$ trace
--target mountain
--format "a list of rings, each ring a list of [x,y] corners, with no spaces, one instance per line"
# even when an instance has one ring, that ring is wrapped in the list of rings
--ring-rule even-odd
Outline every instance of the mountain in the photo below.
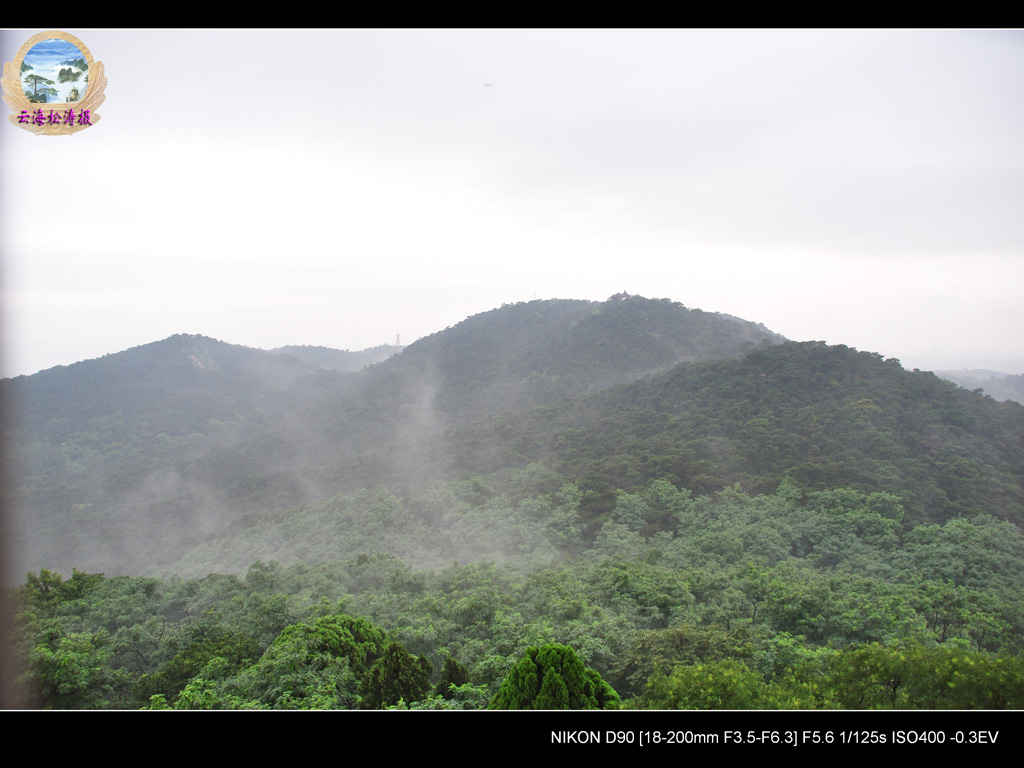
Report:
[[[458,518],[481,542],[501,526],[507,503],[578,489],[574,524],[553,534],[566,552],[589,543],[614,511],[619,497],[664,480],[695,494],[715,495],[733,484],[755,493],[773,493],[784,478],[816,493],[841,487],[902,498],[908,525],[988,514],[1020,523],[1024,499],[1024,408],[997,402],[875,354],[817,342],[791,343],[760,325],[666,301],[619,294],[604,302],[553,300],[508,305],[467,319],[358,372],[327,370],[311,359],[229,345],[202,337],[180,336],[92,361],[0,383],[5,414],[3,500],[15,513],[13,580],[31,568],[150,572],[214,544],[243,564],[248,540],[260,558],[314,551],[342,525],[345,542],[405,552],[414,537],[420,563],[431,549],[415,531],[440,531]],[[439,484],[464,483],[450,502],[429,501]],[[213,555],[191,559],[196,569],[224,562]],[[536,511],[528,525],[546,525],[546,512]],[[358,538],[370,529],[382,531],[378,539]]]
[[[451,432],[447,445],[460,474],[468,476],[538,461],[593,495],[593,516],[613,507],[616,489],[632,490],[660,477],[696,493],[713,493],[735,483],[752,492],[772,492],[784,476],[813,491],[839,487],[899,494],[911,521],[938,521],[987,513],[1024,523],[1024,409],[1014,402],[1000,403],[955,386],[927,372],[904,370],[897,360],[821,342],[792,343],[756,349],[741,358],[682,364],[648,379],[531,413],[529,418],[498,418]]]
[[[231,490],[197,485],[181,467],[185,456],[201,464],[219,446],[231,446],[255,417],[259,401],[265,391],[287,386],[315,370],[295,358],[192,335],[176,335],[167,339],[96,359],[0,381],[0,405],[3,411],[3,501],[9,515],[14,566],[19,569],[47,562],[64,565],[77,556],[94,565],[139,557],[159,557],[168,540],[193,541],[212,525],[211,512]]]
[[[0,400],[4,408],[4,502],[14,513],[14,575],[27,568],[135,570],[170,561],[248,512],[278,510],[366,487],[422,488],[446,476],[443,436],[450,427],[594,392],[666,368],[679,361],[733,356],[783,339],[760,326],[725,315],[692,310],[675,303],[620,295],[605,302],[555,301],[506,305],[433,335],[358,373],[322,369],[324,352],[291,354],[250,349],[198,336],[178,336],[101,358],[0,382]]]
[[[226,343],[202,336],[185,334],[68,366],[58,366],[35,374],[0,381],[7,428],[36,437],[64,438],[79,431],[93,431],[100,421],[116,419],[132,429],[148,424],[159,431],[175,434],[201,430],[208,418],[229,417],[245,407],[255,392],[265,387],[283,387],[316,369],[294,357]],[[113,432],[104,440],[114,439]]]
[[[785,339],[761,326],[726,315],[685,308],[676,302],[618,295],[603,302],[560,300],[522,302],[485,312],[409,345],[400,353],[354,377],[326,372],[302,380],[265,404],[266,416],[276,424],[275,436],[287,442],[295,456],[304,456],[303,482],[319,490],[302,500],[382,486],[414,492],[451,475],[450,453],[444,437],[448,430],[503,415],[520,414],[606,389],[668,368],[680,362],[735,357],[763,345],[781,344]]]
[[[404,351],[391,368],[384,367],[378,372],[398,370],[435,390],[433,405],[449,420],[464,422],[506,411],[520,411],[624,383],[676,364],[738,356],[762,344],[777,344],[786,340],[762,326],[727,315],[687,308],[675,302],[618,294],[603,302],[556,300],[517,303],[477,315],[451,328],[419,340]]]
[[[368,488],[278,512],[244,514],[225,536],[211,537],[168,570],[195,576],[218,570],[244,571],[253,560],[299,562],[339,561],[374,552],[396,556],[414,567],[433,569],[476,559],[542,564],[561,554],[633,557],[676,541],[685,501],[694,496],[713,506],[754,492],[799,508],[830,499],[819,522],[786,534],[791,543],[782,545],[763,518],[743,534],[724,535],[721,544],[701,543],[723,556],[783,547],[823,563],[863,562],[865,539],[889,553],[903,539],[941,550],[941,525],[963,546],[978,546],[975,529],[960,525],[971,519],[981,527],[1003,525],[1018,540],[1024,506],[1024,408],[965,391],[926,372],[904,370],[898,361],[839,345],[794,342],[755,349],[741,358],[682,364],[627,384],[523,412],[509,412],[447,429],[432,440],[422,434],[393,469]],[[433,458],[434,486],[409,482],[413,455],[427,453]],[[364,478],[387,467],[394,454],[369,451]],[[948,563],[948,579],[972,580],[973,567]],[[728,526],[712,514],[702,525]]]

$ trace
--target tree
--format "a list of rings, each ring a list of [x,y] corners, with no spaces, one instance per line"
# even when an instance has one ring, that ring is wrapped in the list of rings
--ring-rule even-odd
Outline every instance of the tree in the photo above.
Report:
[[[365,709],[381,709],[397,704],[401,701],[408,703],[418,701],[427,697],[430,692],[430,680],[431,666],[425,657],[414,658],[398,641],[392,641],[385,650],[383,655],[375,662],[363,682],[361,707]]]
[[[226,677],[234,674],[261,656],[258,642],[243,633],[233,632],[218,624],[210,625],[203,624],[193,629],[189,641],[174,657],[155,674],[142,676],[137,685],[137,695],[141,703],[149,702],[154,695],[163,695],[167,705],[174,705],[183,689],[206,668],[214,658],[222,659],[221,670]]]
[[[466,666],[457,661],[454,657],[447,655],[445,660],[441,675],[434,691],[435,695],[450,700],[453,696],[452,688],[461,686],[470,682],[469,671]]]
[[[748,658],[753,654],[753,638],[745,626],[741,624],[728,630],[718,625],[702,626],[684,624],[667,629],[637,632],[633,636],[628,646],[617,656],[608,676],[624,696],[641,694],[647,682],[654,673],[660,671],[665,673],[680,665],[692,665],[729,658],[737,659]]]
[[[103,708],[108,706],[119,675],[108,668],[107,662],[111,653],[109,638],[106,632],[68,632],[64,624],[52,619],[40,633],[40,642],[28,653],[28,663],[22,677],[27,684],[30,706],[51,709],[82,709]]]
[[[104,580],[104,574],[90,574],[73,569],[73,575],[65,581],[62,574],[43,569],[37,575],[33,572],[28,573],[26,583],[28,598],[34,605],[51,609],[65,602],[80,599]]]
[[[26,94],[32,99],[38,101],[38,97],[42,94],[57,95],[57,90],[49,86],[55,85],[55,82],[36,74],[25,76],[24,81],[32,86],[33,91],[30,95],[26,90]],[[41,83],[44,87],[40,88]]]
[[[286,627],[258,661],[224,683],[226,694],[239,696],[243,700],[276,708],[351,709],[358,704],[359,682],[379,657],[386,641],[384,633],[367,620],[340,614],[320,617],[311,622],[303,622]]]
[[[943,647],[928,648],[916,641],[896,646],[884,647],[874,644],[842,652],[830,666],[827,683],[833,690],[833,696],[845,709],[1019,709],[1024,701],[1024,665],[1018,657],[996,656],[963,648]]]
[[[538,647],[529,647],[522,658],[509,673],[488,708],[494,709],[619,709],[619,695],[593,670],[585,667],[574,649],[560,644],[549,643]]]
[[[763,708],[767,702],[768,689],[760,676],[739,659],[723,659],[712,662],[690,666],[677,666],[670,676],[658,672],[650,679],[647,690],[642,698],[646,707],[660,709],[752,709]]]

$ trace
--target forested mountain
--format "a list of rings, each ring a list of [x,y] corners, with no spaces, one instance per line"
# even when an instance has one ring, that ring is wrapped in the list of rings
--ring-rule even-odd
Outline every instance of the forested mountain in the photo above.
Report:
[[[292,357],[225,343],[198,335],[176,335],[164,340],[67,366],[58,366],[35,374],[0,381],[6,417],[5,429],[14,430],[15,441],[22,435],[35,439],[42,437],[63,440],[72,434],[99,431],[98,441],[105,444],[122,436],[113,428],[148,429],[155,432],[186,433],[201,429],[208,418],[229,417],[241,410],[247,410],[255,393],[264,387],[286,385],[316,369]],[[120,422],[103,431],[103,426],[113,418]]]
[[[450,421],[464,422],[560,401],[566,397],[595,392],[680,363],[739,356],[761,344],[777,344],[786,340],[764,327],[731,316],[686,308],[675,302],[619,294],[604,302],[558,300],[521,303],[478,315],[454,327],[417,341],[402,354],[401,363],[378,373],[398,371],[434,389],[433,406]]]
[[[358,373],[320,370],[291,356],[235,346],[198,336],[178,336],[107,357],[0,382],[5,412],[5,501],[15,513],[15,560],[8,579],[33,566],[131,571],[170,562],[241,515],[327,499],[339,492],[384,486],[421,489],[451,472],[442,435],[452,425],[559,402],[571,395],[592,392],[684,360],[737,355],[761,343],[778,343],[782,339],[762,327],[727,316],[687,309],[676,303],[620,296],[606,302],[540,301],[502,307],[416,342],[401,353]]]
[[[359,371],[329,370],[330,351],[263,352],[195,336],[179,336],[97,360],[0,382],[5,416],[3,501],[17,521],[7,583],[29,582],[16,591],[25,700],[39,706],[245,708],[417,706],[450,710],[491,706],[701,707],[1011,707],[1024,705],[1024,411],[869,352],[816,342],[790,343],[759,325],[622,293],[604,302],[540,301],[504,306],[443,330]]]
[[[681,365],[637,383],[531,413],[530,418],[506,417],[451,432],[448,446],[461,473],[470,474],[541,460],[552,470],[596,494],[664,478],[699,493],[710,493],[737,482],[749,491],[768,492],[785,476],[808,488],[844,487],[898,493],[914,520],[941,520],[986,512],[1024,523],[1024,408],[1014,402],[1000,403],[954,386],[927,372],[905,371],[896,360],[820,342],[804,342],[753,350],[742,358]]]

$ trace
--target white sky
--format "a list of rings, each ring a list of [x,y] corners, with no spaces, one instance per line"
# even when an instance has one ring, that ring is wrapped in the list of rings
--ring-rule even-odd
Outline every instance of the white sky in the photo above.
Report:
[[[0,298],[3,315],[2,376],[25,374],[189,332],[256,347],[307,344],[353,349],[419,338],[501,304],[538,298],[603,299],[622,290],[751,319],[795,340],[821,339],[899,358],[907,368],[981,367],[1024,373],[1024,31],[524,31],[208,30],[116,31],[65,29],[86,44],[109,78],[99,124],[70,137],[37,137],[5,122],[0,127]],[[11,62],[34,29],[0,33],[0,59]]]

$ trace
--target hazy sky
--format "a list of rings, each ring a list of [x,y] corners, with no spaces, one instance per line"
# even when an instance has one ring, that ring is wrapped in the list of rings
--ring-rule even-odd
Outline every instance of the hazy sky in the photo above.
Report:
[[[758,321],[794,340],[820,339],[900,358],[907,368],[981,367],[1024,373],[1024,34],[1018,31],[371,31],[325,30],[95,31],[69,28],[104,66],[108,84],[99,124],[72,136],[38,137],[5,122],[0,127],[0,253],[2,261],[3,376],[25,374],[188,332],[255,347],[310,344],[352,349],[415,339],[507,302],[553,298],[603,299],[622,290]],[[0,33],[0,60],[13,61],[32,29]]]

